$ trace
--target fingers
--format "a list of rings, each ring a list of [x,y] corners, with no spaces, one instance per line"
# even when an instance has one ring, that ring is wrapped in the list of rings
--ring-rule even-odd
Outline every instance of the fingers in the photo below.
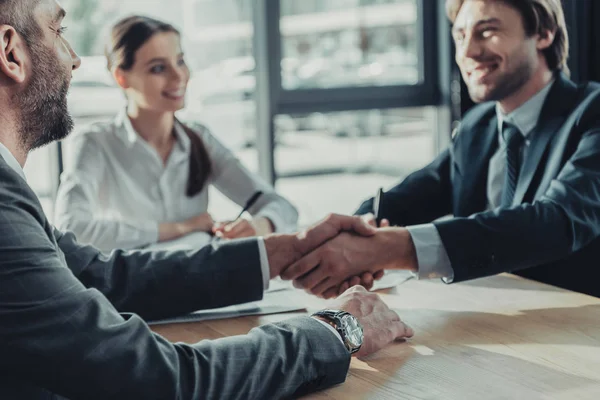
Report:
[[[330,278],[326,278],[320,282],[312,287],[313,288],[308,291],[311,293],[317,296],[324,297],[324,293],[330,289],[334,289],[337,285],[332,285],[331,282],[330,284],[331,280]]]
[[[414,336],[414,330],[409,326],[398,318],[398,320],[391,324],[392,330],[393,328],[394,339],[397,339],[410,338]],[[391,312],[395,314],[395,313],[396,312],[392,311]]]
[[[371,226],[376,227],[376,221],[374,216],[372,213],[368,213],[361,216],[361,217],[365,222]]]
[[[296,279],[306,274],[313,269],[319,265],[321,261],[320,253],[318,249],[317,249],[291,265],[280,274],[281,278],[285,280],[289,280]]]
[[[373,275],[373,278],[376,280],[378,280],[382,278],[385,274],[385,270],[378,270],[380,271],[376,271]]]
[[[352,231],[363,236],[372,236],[377,232],[376,228],[372,227],[359,216],[347,216],[335,214],[331,214],[326,218],[298,235],[300,243],[299,247],[303,253],[307,253],[328,241],[336,237],[340,232],[347,231]]]
[[[355,280],[360,281],[356,283],[357,286],[360,282],[368,291],[372,288],[374,283],[374,279],[373,275],[369,272],[365,272],[360,277],[354,277],[351,279],[357,279]]]
[[[224,226],[220,232],[222,232],[223,237],[230,239],[246,237],[255,236],[256,232],[255,232],[254,228],[248,220],[242,219],[238,220]]]
[[[362,236],[370,236],[374,235],[377,231],[375,227],[371,225],[363,219],[359,217],[353,217],[350,229],[343,229],[346,230],[350,230]]]
[[[361,216],[361,218],[369,225],[373,227],[378,227],[377,224],[375,217],[372,213],[368,213]],[[384,218],[380,222],[379,228],[380,227],[388,227],[391,225],[390,224],[389,220]]]
[[[330,288],[323,293],[321,297],[325,299],[331,299],[336,297],[348,288],[348,284],[349,283],[345,282],[338,288],[334,287]],[[345,290],[344,288],[345,285]]]

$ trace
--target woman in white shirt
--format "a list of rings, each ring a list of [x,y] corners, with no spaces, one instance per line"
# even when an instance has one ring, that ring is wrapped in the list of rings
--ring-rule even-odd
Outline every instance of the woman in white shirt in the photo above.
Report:
[[[112,122],[95,124],[74,134],[69,143],[75,159],[62,175],[56,203],[55,220],[59,228],[73,231],[81,242],[89,243],[105,251],[146,247],[198,247],[210,241],[214,235],[229,239],[295,230],[298,216],[296,209],[270,186],[243,167],[233,154],[211,135],[207,128],[199,124],[182,124],[173,114],[184,107],[184,98],[190,74],[182,53],[179,32],[171,25],[146,17],[135,16],[123,19],[114,26],[107,52],[108,67],[119,86],[124,90],[128,106]],[[216,223],[207,212],[209,183],[242,207],[258,191],[264,192],[249,210],[252,220],[241,219],[231,222]]]

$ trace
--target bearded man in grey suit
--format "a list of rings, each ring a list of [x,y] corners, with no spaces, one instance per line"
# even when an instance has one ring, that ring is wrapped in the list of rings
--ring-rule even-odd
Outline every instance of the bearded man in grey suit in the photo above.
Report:
[[[141,318],[159,318],[189,312],[196,309],[217,307],[260,299],[269,279],[279,275],[286,267],[343,230],[369,236],[377,233],[357,217],[332,216],[300,235],[278,235],[208,246],[195,252],[113,252],[106,256],[92,247],[79,245],[72,234],[57,232],[47,220],[37,198],[27,183],[22,169],[30,150],[65,137],[73,125],[66,107],[66,95],[73,70],[79,68],[80,60],[62,36],[61,21],[66,13],[55,0],[0,0],[0,277],[0,399],[205,399],[220,398],[269,399],[296,396],[343,382],[348,370],[351,353],[363,342],[359,355],[374,352],[396,338],[412,336],[412,331],[376,296],[359,287],[344,294],[336,304],[341,316],[364,327],[364,338],[359,334],[352,340],[333,328],[326,316],[298,318],[257,328],[246,335],[188,345],[171,343],[151,332]]]

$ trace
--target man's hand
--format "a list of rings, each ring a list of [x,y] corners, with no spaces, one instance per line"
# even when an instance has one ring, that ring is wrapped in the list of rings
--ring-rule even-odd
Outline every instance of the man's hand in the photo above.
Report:
[[[352,286],[360,285],[369,290],[373,287],[375,280],[379,280],[384,276],[385,272],[383,269],[372,274],[371,272],[365,272],[360,276],[355,276],[342,283],[338,289],[332,288],[322,295],[325,298],[331,298],[340,295]],[[361,216],[363,220],[373,227],[377,227],[375,216],[372,213],[368,213]],[[382,219],[379,227],[389,227],[390,225],[389,220],[385,219]]]
[[[404,228],[380,228],[371,237],[363,237],[344,232],[307,255],[282,272],[281,277],[288,280],[293,279],[295,287],[301,287],[316,295],[322,295],[326,292],[331,293],[328,289],[339,288],[342,283],[351,277],[360,276],[367,271],[373,274],[385,269],[403,269],[417,271],[417,263],[416,252],[409,232]]]
[[[364,331],[364,341],[362,347],[354,356],[363,357],[373,353],[379,350],[396,339],[411,338],[414,334],[413,330],[402,321],[396,312],[392,311],[388,307],[377,294],[369,292],[361,286],[354,286],[346,291],[338,298],[334,302],[329,308],[342,310],[350,313],[360,321]]]
[[[347,216],[332,214],[325,219],[306,230],[295,235],[268,235],[264,240],[271,271],[271,278],[279,276],[285,268],[297,261],[306,254],[312,251],[326,242],[336,237],[342,232],[354,232],[355,235],[360,235],[364,237],[374,235],[378,230],[368,224],[358,216]]]

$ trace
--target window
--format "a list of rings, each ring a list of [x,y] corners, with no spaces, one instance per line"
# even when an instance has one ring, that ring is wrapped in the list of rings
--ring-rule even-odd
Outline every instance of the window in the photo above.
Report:
[[[353,0],[344,1],[332,0],[325,0],[317,2],[301,2],[294,0],[282,0],[280,27],[282,39],[282,85],[284,89],[321,88],[367,86],[411,85],[420,82],[418,42],[417,5],[415,0],[369,1]]]
[[[353,213],[364,199],[374,195],[379,187],[390,188],[411,172],[428,164],[437,153],[440,146],[437,127],[440,122],[436,94],[436,67],[432,61],[435,41],[432,29],[424,29],[424,19],[436,20],[435,8],[431,1],[405,0],[317,0],[311,1],[279,0],[279,40],[270,44],[280,56],[279,75],[271,83],[277,90],[273,161],[278,191],[294,201],[300,211],[301,225],[308,225],[330,212]]]
[[[374,195],[379,186],[388,189],[414,170],[422,167],[432,160],[436,153],[436,107],[420,107],[416,108],[381,109],[298,115],[292,121],[298,124],[294,130],[276,131],[275,163],[277,174],[277,189],[285,196],[293,200],[299,210],[302,225],[310,224],[330,212],[343,213],[353,213],[363,200]],[[290,119],[290,115],[278,115],[279,125]]]

